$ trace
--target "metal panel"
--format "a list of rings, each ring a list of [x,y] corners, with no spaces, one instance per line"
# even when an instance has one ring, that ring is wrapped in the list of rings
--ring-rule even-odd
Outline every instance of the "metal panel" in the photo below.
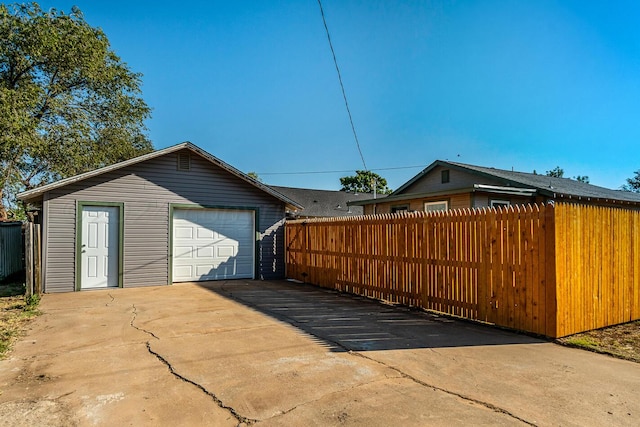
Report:
[[[0,222],[0,281],[11,275],[24,269],[22,261],[23,254],[22,225],[20,222],[14,222],[8,223],[4,222]]]
[[[284,203],[202,158],[192,155],[190,171],[176,171],[177,155],[181,152],[175,152],[51,191],[45,195],[45,203],[46,269],[44,273],[45,292],[74,291],[75,273],[75,245],[76,201],[95,202],[124,202],[124,287],[161,285],[169,283],[169,204],[195,204],[205,206],[251,207],[257,211],[258,236],[259,243],[256,256],[258,261],[258,277],[265,279],[284,277]]]

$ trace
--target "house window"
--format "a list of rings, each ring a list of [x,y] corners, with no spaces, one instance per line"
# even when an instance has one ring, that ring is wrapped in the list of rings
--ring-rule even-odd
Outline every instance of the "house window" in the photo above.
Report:
[[[177,158],[177,169],[182,171],[186,171],[190,170],[190,154],[188,153],[178,153]]]
[[[436,201],[434,202],[425,202],[424,205],[424,210],[427,212],[445,211],[448,210],[448,202],[446,201]]]
[[[391,209],[391,213],[403,212],[407,212],[409,207],[408,205],[403,205],[399,206],[392,206]]]
[[[441,173],[441,182],[444,183],[449,183],[450,181],[450,171],[448,170],[442,170]]]
[[[490,200],[490,206],[493,207],[506,207],[510,206],[510,202],[507,200]]]

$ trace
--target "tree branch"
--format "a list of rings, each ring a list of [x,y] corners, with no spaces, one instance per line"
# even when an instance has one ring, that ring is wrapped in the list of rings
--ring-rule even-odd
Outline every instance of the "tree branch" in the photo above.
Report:
[[[11,70],[8,77],[8,88],[15,90],[19,81],[20,81],[23,76],[32,70],[40,66],[45,65],[45,62],[34,62],[28,66],[23,70],[19,72],[15,75],[12,75],[17,67],[13,61],[11,63]]]
[[[33,116],[38,121],[40,121],[48,109],[48,104],[49,100],[53,99],[53,98],[58,95],[53,92],[52,87],[57,77],[58,73],[58,69],[56,69],[54,73],[50,77],[46,92],[44,101],[38,113]]]

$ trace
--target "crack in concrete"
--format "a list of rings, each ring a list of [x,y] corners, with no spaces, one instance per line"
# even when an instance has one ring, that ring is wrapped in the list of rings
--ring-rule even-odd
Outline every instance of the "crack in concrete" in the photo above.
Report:
[[[189,332],[181,333],[181,337],[196,337],[209,334],[213,332],[214,333],[240,332],[243,331],[251,331],[263,329],[267,329],[273,327],[270,325],[257,325],[259,326],[241,327],[214,328],[210,330],[203,329],[202,331],[196,332]]]
[[[532,426],[536,426],[538,425],[520,417],[505,409],[488,402],[483,401],[454,391],[430,384],[410,375],[395,367],[386,363],[365,355],[359,352],[348,350],[348,353],[355,356],[360,357],[381,365],[398,373],[402,377],[410,380],[422,386],[451,395],[455,396],[462,399],[485,407],[495,412],[504,414],[528,425]]]
[[[53,397],[52,400],[56,401],[72,394],[75,393],[75,390],[68,392],[56,397]]]
[[[258,421],[242,416],[233,408],[224,404],[216,395],[208,390],[203,386],[176,372],[174,368],[170,362],[157,352],[151,348],[151,342],[147,340],[146,345],[148,352],[154,356],[167,367],[170,373],[177,378],[196,387],[210,397],[221,408],[225,409],[231,413],[234,418],[238,421],[238,426],[250,425]],[[137,309],[134,303],[132,305],[133,311],[130,326],[137,330],[145,333],[159,341],[161,339],[153,333],[153,332],[137,326],[134,323],[137,317]]]
[[[135,325],[134,322],[136,320],[137,316],[137,309],[135,305],[136,304],[132,304],[133,310],[132,317],[130,322],[130,326],[137,330],[145,333],[153,337],[154,338],[159,340],[160,338],[154,334],[154,333],[143,328],[141,328]]]
[[[291,408],[274,415],[267,419],[272,419],[277,418],[290,413],[300,407],[318,402],[327,397],[338,394],[347,392],[352,390],[379,382],[385,381],[391,379],[398,379],[404,377],[398,373],[398,376],[390,377],[385,374],[385,378],[381,378],[366,382],[353,385],[353,386],[340,390],[334,391],[330,393],[324,394],[318,398],[303,402],[298,404]]]
[[[398,368],[353,350],[340,342],[320,335],[310,330],[304,328],[305,324],[285,315],[260,307],[256,304],[232,293],[223,288],[226,282],[219,288],[231,298],[250,306],[258,310],[269,312],[272,316],[291,324],[301,329],[306,333],[342,349],[350,354],[370,361],[381,365],[396,372],[402,377],[410,380],[424,387],[430,388],[482,406],[495,412],[506,415],[523,423],[530,426],[536,426],[536,424],[520,417],[505,409],[488,402],[483,401],[460,393],[427,383],[402,371]]]
[[[105,304],[106,307],[109,307],[111,303],[112,303],[116,300],[115,299],[109,292],[108,295],[111,299],[112,300],[106,303]]]
[[[245,417],[240,414],[233,408],[225,404],[213,393],[200,384],[176,372],[172,364],[157,352],[152,349],[149,340],[146,344],[147,350],[166,366],[171,374],[182,381],[190,384],[196,387],[210,397],[221,408],[228,410],[238,422],[238,426],[243,425],[252,425],[259,420],[256,420]]]

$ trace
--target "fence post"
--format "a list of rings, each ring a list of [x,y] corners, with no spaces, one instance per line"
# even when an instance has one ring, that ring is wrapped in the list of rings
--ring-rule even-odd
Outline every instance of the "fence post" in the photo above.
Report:
[[[421,276],[422,280],[420,284],[421,288],[421,308],[426,309],[429,307],[430,299],[429,289],[430,281],[428,261],[428,254],[429,222],[430,218],[421,213],[420,230],[421,232],[418,238],[422,245],[421,264],[422,275]]]
[[[301,275],[303,279],[303,283],[307,283],[307,279],[310,273],[308,273],[310,264],[309,251],[308,227],[306,222],[301,223],[304,238],[302,248],[302,270]]]
[[[34,280],[34,293],[38,294],[38,295],[42,294],[42,282],[41,271],[42,259],[41,236],[41,224],[34,224],[34,239],[33,255],[34,267],[33,272]]]
[[[25,264],[26,269],[25,276],[25,283],[26,287],[25,292],[25,297],[28,298],[33,294],[33,238],[33,228],[34,224],[30,222],[26,224],[25,233]]]
[[[490,311],[488,308],[490,279],[488,272],[490,267],[491,253],[491,248],[490,219],[489,215],[490,211],[483,207],[482,210],[476,212],[482,212],[482,220],[478,222],[478,247],[477,292],[477,319],[483,321],[488,321]]]
[[[555,249],[556,245],[555,228],[555,206],[548,203],[545,207],[544,223],[545,221],[545,268],[544,273],[545,277],[544,281],[545,297],[545,306],[546,328],[545,335],[555,338],[562,335],[557,329],[557,318],[558,316],[556,280],[556,253]]]

